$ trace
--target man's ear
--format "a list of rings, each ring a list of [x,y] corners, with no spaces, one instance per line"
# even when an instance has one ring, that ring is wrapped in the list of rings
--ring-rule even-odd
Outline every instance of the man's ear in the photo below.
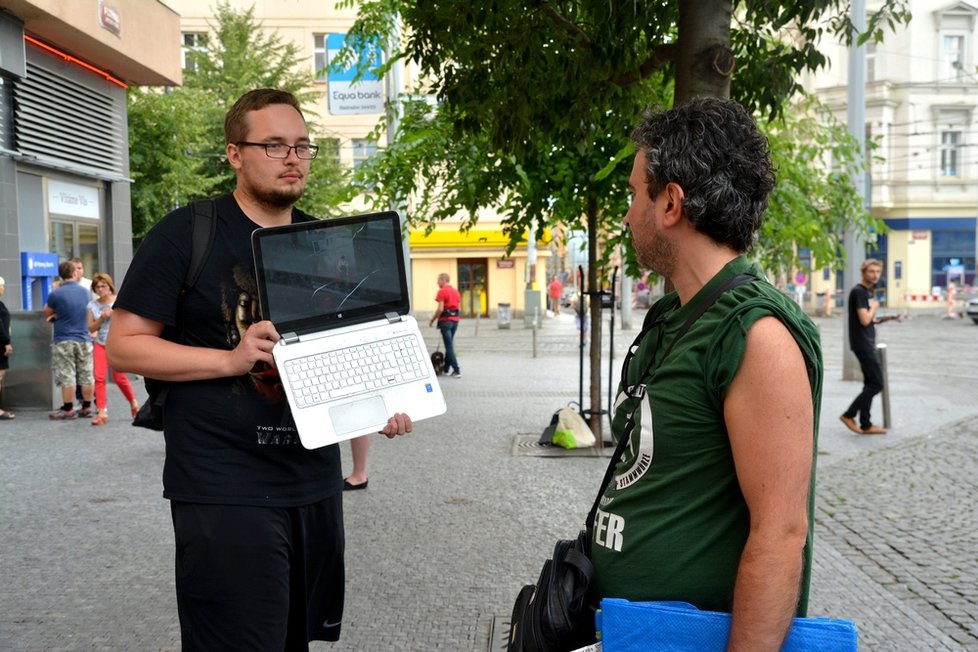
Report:
[[[236,169],[240,166],[240,157],[239,148],[235,145],[228,143],[226,146],[226,157],[228,162]]]
[[[674,182],[669,182],[664,189],[664,195],[665,207],[663,224],[669,226],[677,224],[683,216],[682,204],[684,197],[684,192],[680,186]]]

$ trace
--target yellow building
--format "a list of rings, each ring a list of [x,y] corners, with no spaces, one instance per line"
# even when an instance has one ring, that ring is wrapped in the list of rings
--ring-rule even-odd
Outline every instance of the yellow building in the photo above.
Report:
[[[527,273],[528,248],[525,242],[514,249],[510,256],[504,256],[508,241],[496,222],[477,227],[461,233],[457,224],[447,223],[439,226],[427,236],[423,231],[413,231],[409,237],[411,255],[412,305],[415,311],[435,310],[436,279],[439,273],[448,273],[461,295],[461,312],[463,317],[488,316],[495,315],[499,304],[509,304],[514,314],[521,315],[527,309],[526,296],[528,278],[538,298],[530,300],[530,311],[535,307],[544,310],[543,292],[546,285],[546,258],[551,255],[548,246],[550,236],[548,230],[538,239],[536,247],[537,262]]]

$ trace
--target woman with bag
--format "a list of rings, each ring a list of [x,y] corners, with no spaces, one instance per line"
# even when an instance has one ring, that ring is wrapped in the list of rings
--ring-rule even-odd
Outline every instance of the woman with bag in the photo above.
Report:
[[[93,357],[95,385],[94,389],[95,401],[98,412],[91,424],[95,426],[105,425],[108,421],[107,406],[107,393],[106,389],[108,365],[105,349],[112,312],[112,307],[116,299],[115,288],[112,278],[108,274],[100,273],[95,275],[92,281],[92,289],[98,298],[90,302],[88,308],[88,327],[91,332],[98,332],[94,338]],[[131,414],[134,419],[139,409],[132,386],[127,376],[123,373],[112,370],[112,378],[131,406]]]

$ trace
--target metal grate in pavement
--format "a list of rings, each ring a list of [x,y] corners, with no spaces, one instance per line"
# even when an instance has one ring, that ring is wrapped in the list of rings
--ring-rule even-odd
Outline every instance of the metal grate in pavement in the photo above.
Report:
[[[513,456],[556,457],[609,457],[613,451],[613,447],[605,446],[602,450],[594,447],[570,449],[539,443],[539,435],[529,434],[518,434],[514,436],[512,452]]]
[[[507,652],[510,629],[510,616],[494,616],[492,622],[488,648],[487,652]]]

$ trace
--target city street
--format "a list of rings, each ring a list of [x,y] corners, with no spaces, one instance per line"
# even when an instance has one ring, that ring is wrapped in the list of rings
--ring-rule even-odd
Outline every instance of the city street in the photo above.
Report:
[[[456,340],[463,378],[440,380],[449,406],[447,415],[418,424],[413,435],[390,442],[378,436],[369,454],[370,489],[345,495],[348,580],[345,622],[339,644],[313,643],[316,651],[434,650],[476,652],[499,649],[517,590],[535,578],[556,539],[576,535],[595,493],[607,460],[596,454],[552,454],[532,444],[555,410],[578,398],[580,372],[573,315],[561,314],[535,332],[520,319],[504,330],[493,320],[463,320]],[[815,319],[823,333],[826,375],[819,449],[815,560],[810,614],[852,619],[859,630],[861,651],[978,650],[978,404],[976,400],[978,327],[967,320],[942,320],[938,309],[877,328],[887,346],[892,430],[885,436],[854,436],[837,420],[862,384],[842,379],[842,316]],[[0,428],[0,649],[20,652],[100,650],[176,651],[180,648],[173,584],[172,532],[160,480],[164,450],[161,434],[128,426],[120,392],[110,386],[110,424],[97,429],[86,422],[50,422],[43,411],[16,410],[18,418]],[[614,374],[640,325],[638,314],[630,331],[615,330]],[[432,350],[438,339],[436,328],[424,332]],[[349,445],[341,445],[345,469],[350,469]],[[880,399],[875,400],[874,419],[882,421]]]

